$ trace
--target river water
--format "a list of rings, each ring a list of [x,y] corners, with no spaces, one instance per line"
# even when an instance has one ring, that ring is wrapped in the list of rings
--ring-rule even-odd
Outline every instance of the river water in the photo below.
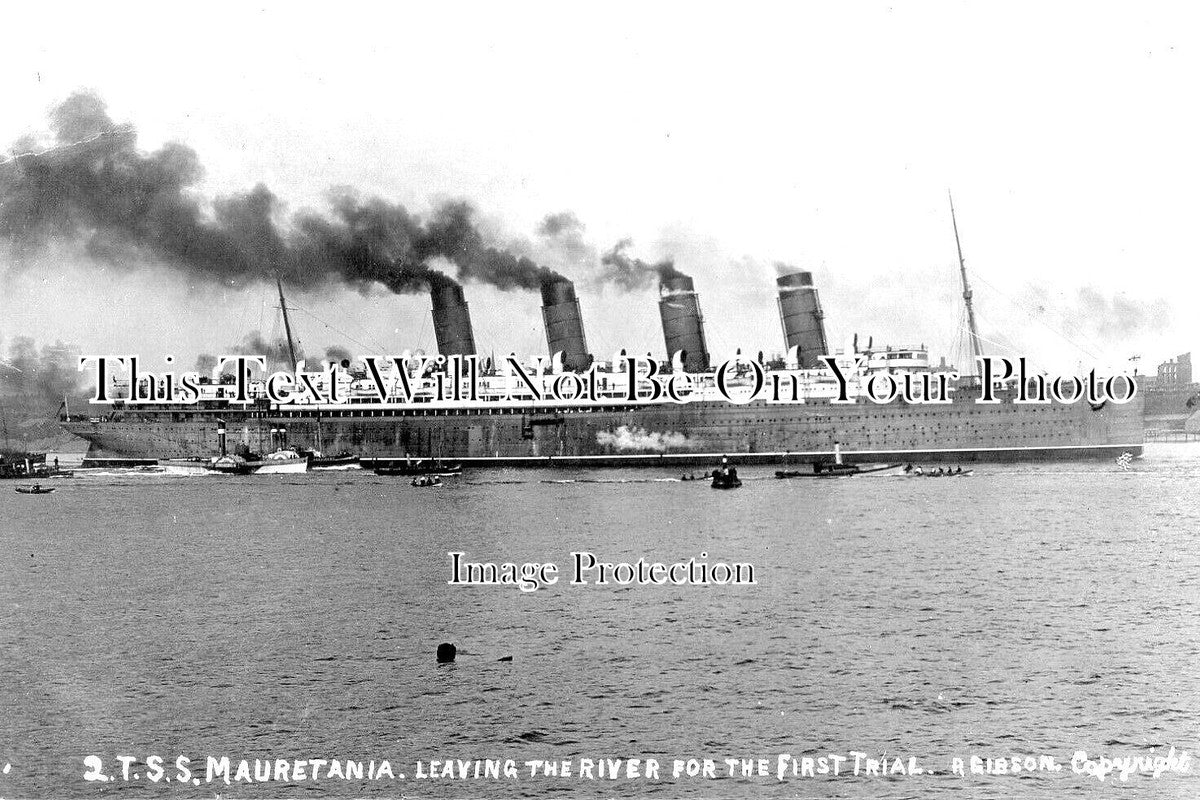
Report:
[[[1188,761],[1157,777],[1076,774],[1084,759],[1194,753],[1200,741],[1200,446],[1160,444],[1124,473],[1111,462],[980,466],[971,478],[774,480],[768,468],[745,468],[743,488],[723,493],[655,471],[479,471],[427,490],[365,472],[235,478],[109,472],[59,480],[54,495],[24,496],[0,486],[1,571],[0,758],[2,797],[297,797],[504,797],[558,795],[645,797],[1194,797],[1200,795],[1200,766]],[[754,586],[568,586],[573,550],[612,562],[705,560],[754,564]],[[449,586],[451,550],[477,561],[558,563],[560,582],[529,593],[512,586]],[[785,755],[845,758],[837,775],[776,775]],[[421,777],[453,760],[498,760],[501,777]],[[229,757],[231,781],[241,760],[271,760],[272,781],[224,783],[221,757]],[[1052,768],[1008,774],[971,774],[972,756]],[[580,776],[581,759],[621,759],[619,778]],[[569,763],[571,776],[529,775],[533,759]],[[433,654],[441,641],[458,645],[457,662],[438,665]],[[338,760],[351,778],[332,777],[312,759]],[[148,756],[163,758],[162,778],[153,782]],[[866,774],[866,757],[883,763],[882,774]],[[287,776],[275,780],[275,759],[286,760]],[[119,756],[136,757],[124,778]]]

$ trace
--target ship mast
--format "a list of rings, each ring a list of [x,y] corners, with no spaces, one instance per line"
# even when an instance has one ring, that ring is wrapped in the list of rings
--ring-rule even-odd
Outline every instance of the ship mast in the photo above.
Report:
[[[286,302],[282,288],[281,279],[277,274],[277,286],[281,307],[287,342],[291,359],[291,367],[293,371],[296,369],[297,361],[295,348],[291,330]]]
[[[970,375],[978,376],[979,359],[983,354],[977,327],[972,300],[972,293],[969,284],[960,242],[954,210],[952,196],[948,189],[948,194],[959,264],[971,346],[972,363]]]
[[[287,342],[291,359],[291,367],[294,373],[298,363],[287,307],[280,277],[277,273],[277,286]],[[319,403],[316,409],[317,445],[318,450],[323,449],[323,439]]]

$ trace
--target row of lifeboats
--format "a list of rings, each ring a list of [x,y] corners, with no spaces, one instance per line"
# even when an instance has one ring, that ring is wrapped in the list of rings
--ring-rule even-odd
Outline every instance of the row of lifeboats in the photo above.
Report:
[[[906,465],[902,474],[909,477],[968,477],[974,474],[974,469],[964,469],[960,466],[956,468],[948,468],[938,467],[925,471],[921,466]]]

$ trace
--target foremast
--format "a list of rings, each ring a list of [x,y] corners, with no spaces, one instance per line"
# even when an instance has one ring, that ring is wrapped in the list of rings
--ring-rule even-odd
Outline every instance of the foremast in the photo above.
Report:
[[[289,352],[291,360],[291,367],[294,372],[298,363],[291,329],[289,316],[285,298],[282,287],[281,279],[277,274],[277,286],[280,303]]]
[[[280,304],[287,341],[293,374],[298,367],[298,360],[290,323],[290,319],[280,277],[277,273],[276,280]],[[316,412],[317,436],[317,450],[323,450],[323,439],[319,407]]]

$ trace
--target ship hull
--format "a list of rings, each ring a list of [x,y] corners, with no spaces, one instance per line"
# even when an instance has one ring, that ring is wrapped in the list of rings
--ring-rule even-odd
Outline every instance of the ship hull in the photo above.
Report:
[[[696,403],[591,407],[374,408],[274,409],[259,407],[204,409],[123,408],[91,421],[64,421],[63,428],[92,442],[93,448],[113,457],[157,459],[205,457],[218,450],[217,418],[226,421],[229,438],[254,450],[270,450],[273,431],[284,427],[292,444],[380,459],[433,458],[460,462],[465,466],[549,466],[572,467],[635,466],[700,466],[726,455],[743,464],[793,464],[827,460],[837,443],[847,463],[916,461],[927,462],[1029,461],[1085,459],[1143,452],[1141,396],[1124,405],[1021,405],[1007,397],[997,404],[980,404],[967,394],[946,405],[926,405],[814,402],[797,404]]]

